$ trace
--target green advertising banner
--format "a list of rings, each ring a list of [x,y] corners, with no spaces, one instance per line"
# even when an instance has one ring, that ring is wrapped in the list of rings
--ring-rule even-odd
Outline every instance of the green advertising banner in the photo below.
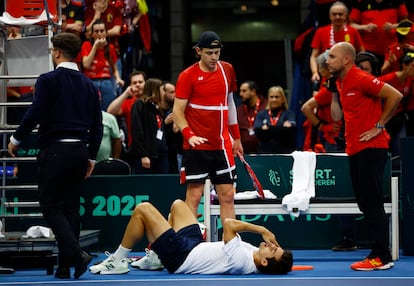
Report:
[[[135,205],[143,201],[150,201],[167,217],[170,205],[177,198],[185,199],[185,186],[179,184],[179,175],[133,175],[131,176],[94,176],[86,180],[83,189],[81,200],[81,207],[82,229],[97,229],[101,230],[98,244],[92,246],[92,250],[109,251],[115,250],[122,238],[124,230],[134,209]],[[295,249],[330,248],[342,238],[341,222],[337,216],[327,215],[302,215],[297,218],[287,215],[242,216],[241,219],[265,225],[276,233],[280,242],[286,247]],[[318,155],[315,173],[315,188],[317,197],[353,197],[349,176],[347,156],[330,155]],[[291,192],[293,157],[281,155],[270,155],[268,156],[249,156],[245,157],[256,173],[264,188],[271,191],[280,198]],[[25,218],[7,219],[6,226],[7,231],[24,231],[32,225],[42,224],[41,219]],[[237,161],[237,172],[238,176],[237,191],[252,190],[251,182],[241,164]],[[7,201],[26,201],[36,199],[36,191],[11,191],[7,191]],[[360,224],[361,215],[354,215],[350,217],[355,223],[356,236],[360,240],[364,240],[364,232]],[[391,172],[388,163],[384,179],[384,190],[389,192]],[[27,178],[9,178],[8,184],[28,183]],[[7,211],[15,214],[34,211],[15,207]],[[244,238],[255,243],[260,238],[256,235],[249,235],[243,234]],[[144,241],[135,246],[137,251],[142,251],[148,243]],[[199,208],[199,213],[203,215],[203,200]]]

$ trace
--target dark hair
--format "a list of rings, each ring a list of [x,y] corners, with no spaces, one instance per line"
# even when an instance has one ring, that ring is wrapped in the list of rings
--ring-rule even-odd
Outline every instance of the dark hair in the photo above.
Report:
[[[131,72],[129,76],[129,80],[131,81],[132,77],[136,75],[142,75],[145,81],[147,78],[147,76],[145,72],[143,71],[136,70],[136,71]]]
[[[60,50],[65,58],[67,58],[72,61],[76,58],[79,53],[81,49],[81,41],[80,37],[72,33],[67,33],[63,32],[55,35],[51,38],[51,40],[53,47]]]
[[[149,101],[159,105],[161,100],[160,91],[160,89],[162,82],[160,79],[156,78],[150,78],[145,81],[145,84],[143,90],[142,99],[145,103]]]
[[[256,90],[256,92],[258,91],[258,87],[255,81],[249,80],[248,80],[243,83],[247,84],[249,89],[252,90]]]
[[[258,270],[262,273],[267,274],[277,274],[275,275],[285,274],[291,271],[293,263],[293,255],[291,251],[289,250],[284,250],[283,254],[279,260],[276,260],[274,257],[270,258],[266,258],[267,262],[266,266],[261,265],[261,264],[256,266]]]
[[[106,39],[108,44],[104,47],[104,55],[105,57],[108,61],[111,67],[113,66],[114,62],[110,55],[110,46],[109,41],[107,36]],[[104,26],[105,31],[107,31],[107,27],[105,22],[103,20],[99,19],[98,19],[94,21],[91,27],[91,32],[92,34],[94,30],[94,26],[98,25],[103,24]],[[91,37],[90,40],[93,46],[94,41],[93,37]]]
[[[372,70],[372,74],[375,76],[379,76],[381,74],[380,69],[380,63],[376,56],[373,54],[369,52],[364,51],[357,54],[355,62],[355,63],[358,67],[360,62],[366,61],[370,62]]]

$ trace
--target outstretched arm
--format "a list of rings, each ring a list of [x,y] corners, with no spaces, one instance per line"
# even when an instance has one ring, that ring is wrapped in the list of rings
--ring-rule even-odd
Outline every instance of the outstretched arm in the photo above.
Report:
[[[223,228],[223,239],[225,243],[229,242],[232,239],[240,232],[250,232],[254,233],[261,234],[265,242],[278,246],[280,246],[276,239],[274,234],[265,227],[242,221],[235,219],[228,218],[224,221]]]

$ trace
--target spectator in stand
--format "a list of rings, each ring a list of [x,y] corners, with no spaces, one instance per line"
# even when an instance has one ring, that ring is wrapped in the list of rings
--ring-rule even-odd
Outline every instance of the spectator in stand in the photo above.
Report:
[[[120,126],[126,135],[127,149],[131,144],[132,140],[131,133],[131,109],[136,100],[142,96],[145,83],[146,79],[146,74],[142,71],[133,71],[129,76],[130,84],[121,95],[111,102],[106,111],[116,116],[121,123]]]
[[[273,154],[285,154],[293,152],[296,148],[295,141],[296,124],[295,119],[295,114],[289,110],[286,96],[282,86],[273,86],[269,88],[267,98],[267,104],[266,109],[259,112],[255,120],[254,127],[255,134],[259,140],[259,145],[258,152],[260,153]]]
[[[329,69],[328,71],[326,63],[329,49],[318,56],[316,60],[318,64],[318,69],[321,76],[321,83],[320,88],[313,97],[304,103],[301,109],[307,120],[303,126],[308,130],[304,146],[304,150],[312,150],[316,152],[344,152],[344,146],[338,146],[337,141],[340,135],[339,133],[342,125],[341,121],[334,121],[331,116],[330,112],[330,108],[332,96],[332,92],[327,89],[328,80],[330,77]],[[318,149],[317,146],[321,146]]]
[[[356,58],[355,60],[355,64],[361,69],[368,73],[373,75],[377,77],[380,76],[380,63],[374,54],[373,54],[369,52],[362,52],[358,53]]]
[[[114,46],[107,41],[107,35],[105,23],[101,20],[96,20],[92,26],[92,33],[90,41],[85,41],[82,45],[81,53],[83,69],[84,74],[91,79],[99,91],[101,96],[101,108],[105,111],[116,96],[115,89],[115,84],[123,86],[124,82],[120,76],[116,65],[117,57]]]
[[[119,40],[123,23],[123,17],[120,8],[117,7],[117,1],[103,0],[85,0],[85,24],[86,28],[85,31],[85,35],[87,39],[91,36],[93,23],[97,20],[101,20],[105,23],[107,30],[107,37],[110,43],[115,47],[115,51],[118,58],[116,63],[120,78],[122,78],[122,66],[120,57]]]
[[[358,30],[361,36],[365,50],[374,54],[382,65],[389,45],[394,41],[395,37],[393,30],[397,28],[399,22],[409,16],[403,0],[361,0],[353,2],[351,12],[349,18],[352,27]]]
[[[136,101],[132,107],[131,112],[131,128],[132,142],[128,152],[132,160],[138,164],[132,165],[135,173],[158,174],[165,174],[169,173],[169,166],[168,151],[165,133],[165,121],[167,112],[171,109],[171,104],[167,102],[165,96],[162,97],[160,93],[162,80],[154,78],[149,78],[145,83],[142,98]]]
[[[168,103],[170,107],[166,114],[165,122],[166,134],[165,133],[168,148],[170,173],[173,174],[178,174],[182,164],[182,148],[183,140],[182,135],[179,129],[173,121],[174,117],[172,110],[175,98],[175,85],[168,81],[163,81],[161,88],[161,97],[165,97],[166,102]]]
[[[81,36],[83,32],[84,28],[84,8],[85,10],[84,4],[82,0],[60,0],[61,4],[62,12],[62,30],[67,32],[71,32]]]
[[[393,71],[399,71],[401,66],[401,60],[405,53],[410,52],[414,52],[414,26],[412,22],[408,20],[402,20],[398,25],[395,31],[396,36],[396,40],[391,43],[388,48],[388,52],[385,54],[385,58],[383,66],[381,68],[381,73],[386,74]]]
[[[347,6],[342,2],[338,1],[333,3],[329,11],[329,16],[331,23],[330,25],[323,26],[317,29],[311,43],[312,52],[310,58],[310,66],[312,74],[311,79],[314,82],[320,82],[320,78],[316,61],[317,56],[338,42],[343,42],[343,41],[352,43],[358,51],[364,50],[361,38],[357,30],[347,25],[348,15],[349,12]]]
[[[12,25],[8,26],[7,27],[7,40],[18,39],[22,37],[21,31],[19,26],[15,26]]]
[[[242,104],[237,107],[237,115],[241,137],[241,141],[243,148],[245,154],[256,153],[258,152],[258,146],[259,142],[255,134],[254,129],[254,122],[258,112],[265,109],[267,104],[267,100],[263,96],[258,93],[257,84],[253,81],[247,81],[241,84],[239,93],[242,100]]]
[[[121,157],[122,147],[120,131],[116,118],[111,114],[107,113],[106,111],[102,111],[102,115],[103,133],[102,140],[98,152],[96,160],[101,161],[111,158],[119,159]]]
[[[407,114],[407,105],[413,92],[412,88],[414,81],[414,53],[406,53],[401,60],[401,68],[399,71],[393,72],[380,76],[378,79],[389,84],[402,93],[403,98],[394,114],[384,127],[391,136],[390,149],[392,156],[397,159],[400,154],[400,137],[405,135],[405,126]],[[399,163],[394,163],[394,167],[399,169]]]
[[[92,33],[92,26],[95,21],[99,19],[103,21],[108,28],[107,35],[113,45],[117,48],[119,47],[117,42],[120,35],[123,22],[121,11],[116,7],[108,0],[85,0],[85,17],[86,33],[88,34]]]

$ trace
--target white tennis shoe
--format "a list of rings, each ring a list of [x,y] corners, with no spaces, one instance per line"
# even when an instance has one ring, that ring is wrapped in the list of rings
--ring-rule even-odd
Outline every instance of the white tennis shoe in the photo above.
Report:
[[[137,268],[141,270],[162,270],[164,267],[161,262],[157,255],[154,251],[147,248],[145,250],[146,254],[145,256],[138,260],[131,263],[131,266]]]
[[[104,253],[109,257],[99,264],[91,266],[89,269],[91,273],[98,274],[106,275],[111,274],[123,274],[129,272],[128,262],[128,258],[119,259],[115,259],[113,255],[108,252]]]

